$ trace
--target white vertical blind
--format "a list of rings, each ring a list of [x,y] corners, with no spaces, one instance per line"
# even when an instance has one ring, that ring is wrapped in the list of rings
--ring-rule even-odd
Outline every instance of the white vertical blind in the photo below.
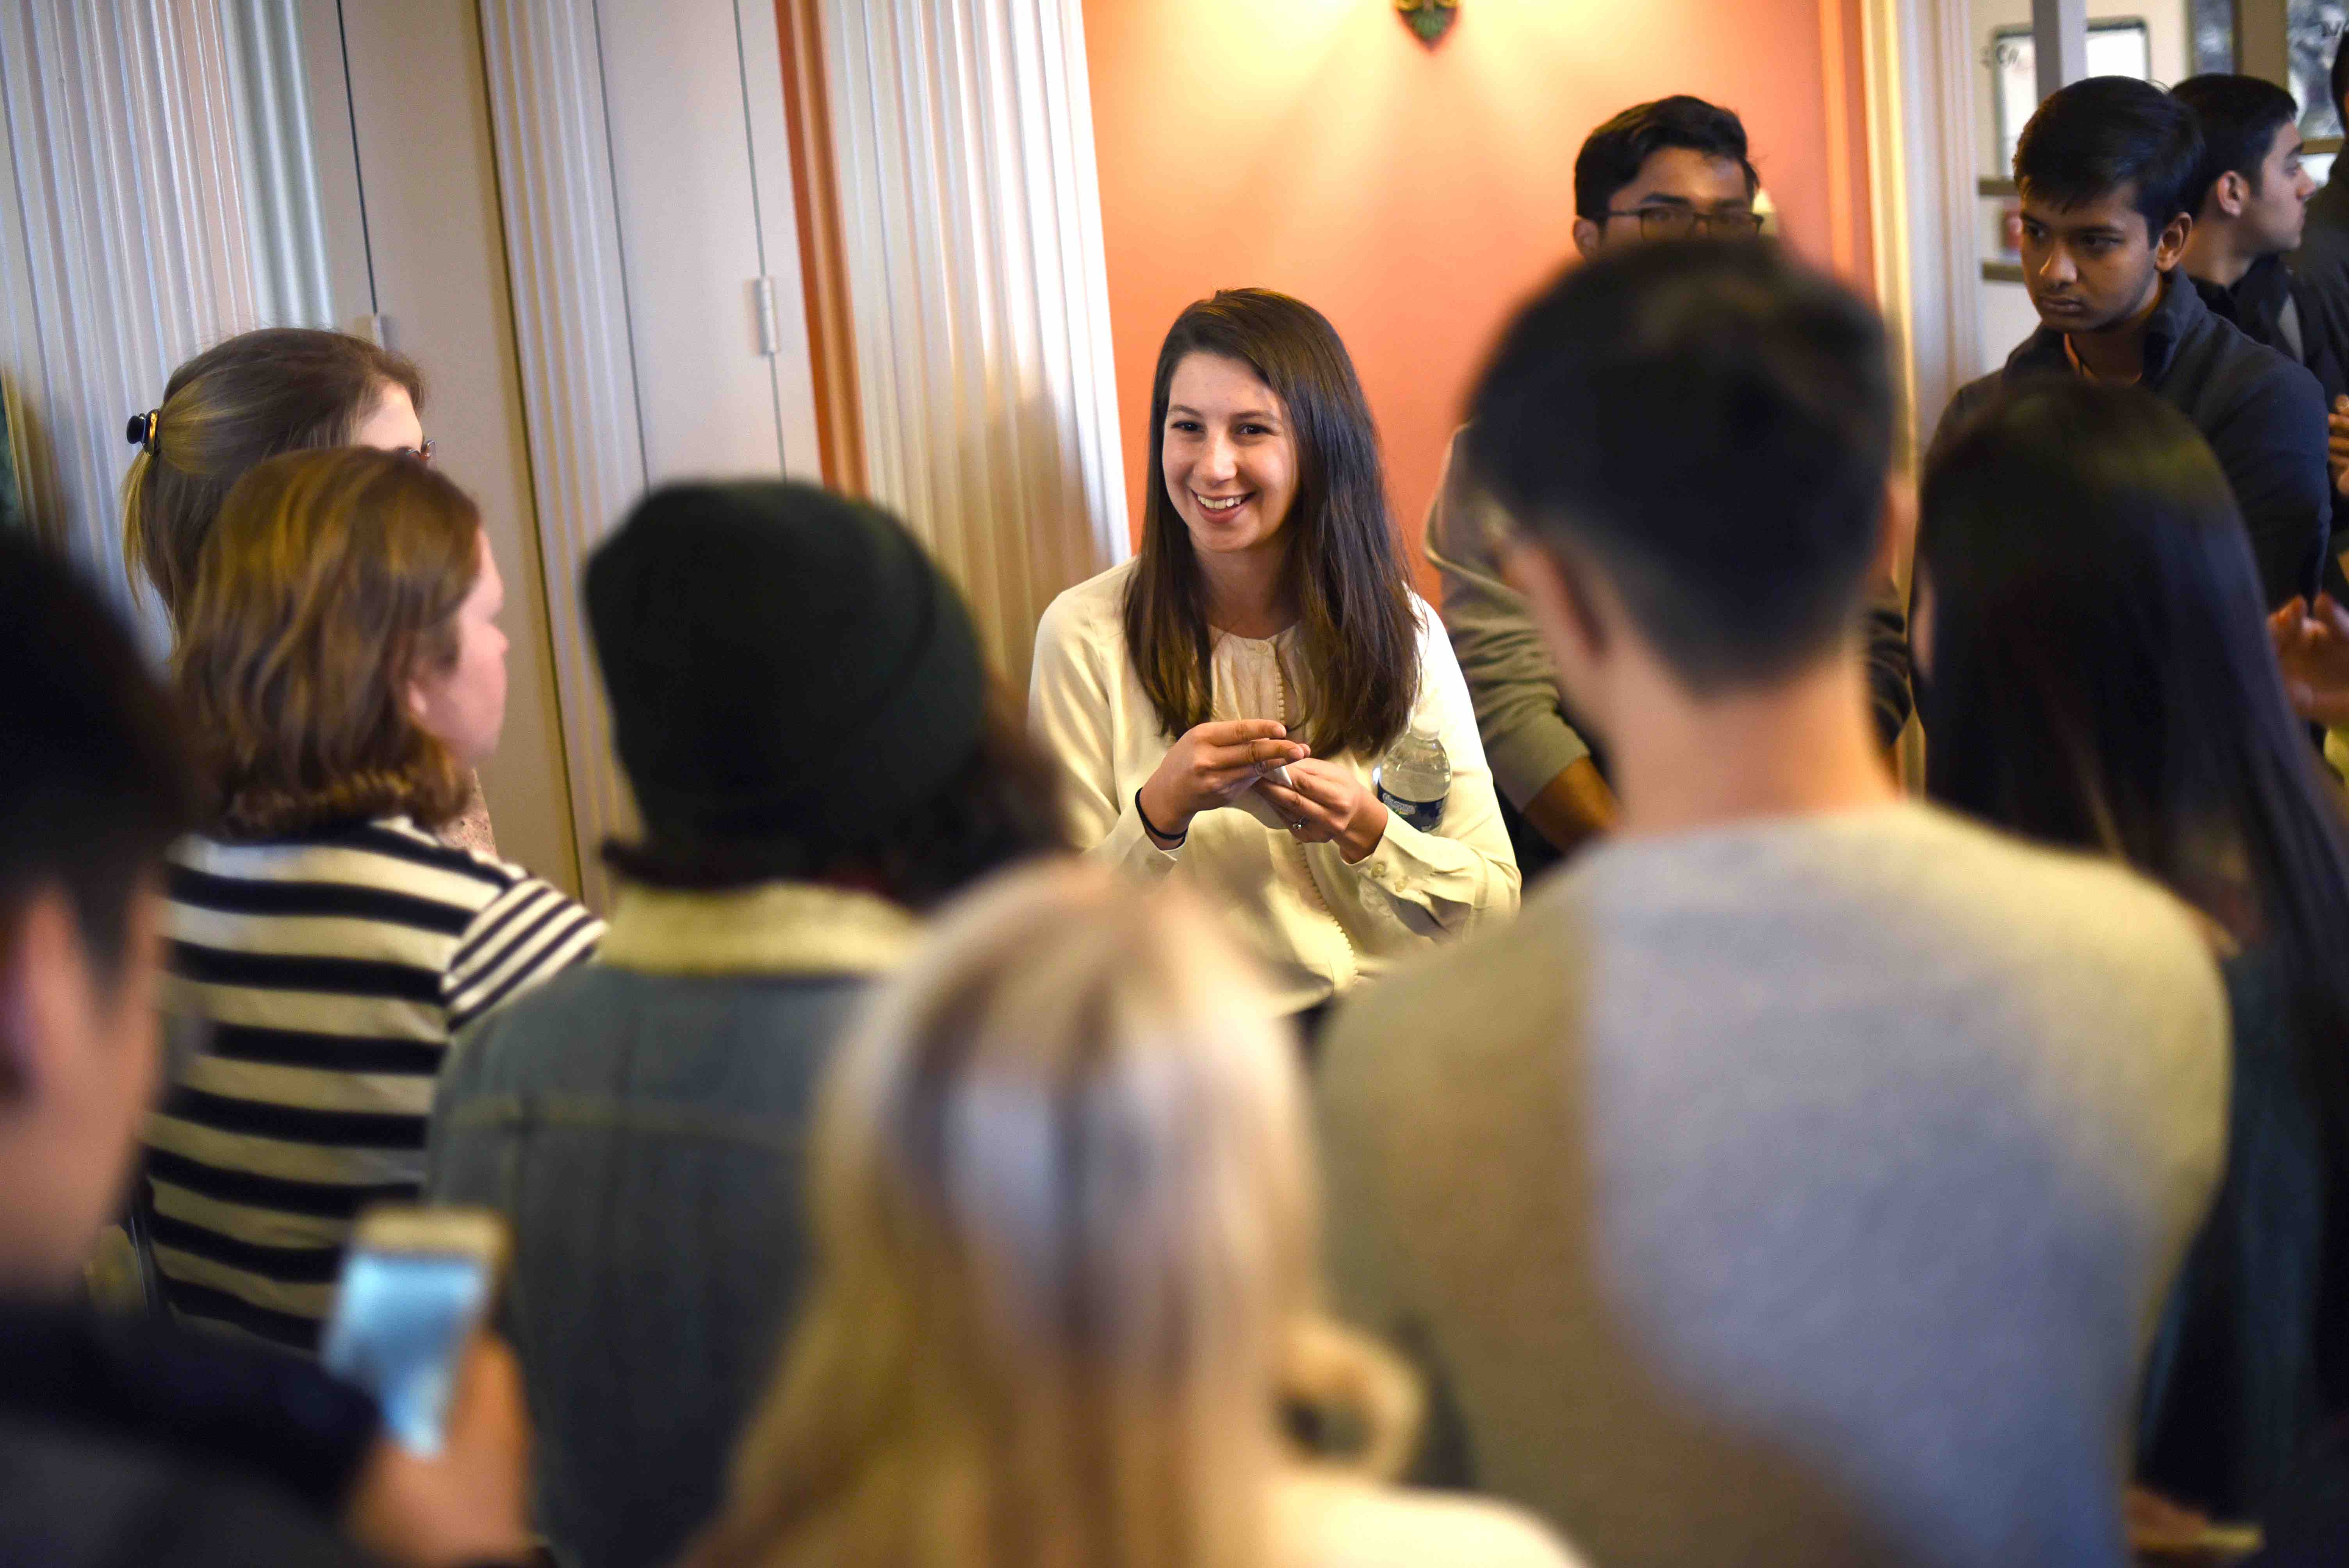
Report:
[[[310,100],[298,13],[299,0],[237,0],[222,8],[228,29],[230,84],[235,103],[241,166],[244,173],[246,234],[260,319],[269,324],[332,327],[338,314],[332,294]],[[340,314],[362,314],[351,301]]]
[[[255,235],[267,232],[274,253],[323,255],[318,208],[297,74],[266,64],[301,58],[295,13],[283,0],[11,0],[0,8],[0,113],[7,129],[7,176],[0,183],[0,361],[24,423],[26,497],[34,518],[119,592],[127,591],[119,563],[119,484],[131,455],[123,432],[129,416],[159,402],[168,373],[188,356],[233,333],[278,322],[324,319],[324,286],[255,255]]]
[[[1979,270],[1972,242],[1967,237],[1976,211],[1971,146],[1972,71],[1980,67],[1969,49],[1967,0],[1864,0],[1862,10],[1877,298],[1891,335],[1911,460],[1920,460],[1935,425],[1954,391],[1979,372]]]
[[[645,486],[645,469],[594,0],[481,0],[481,17],[518,349],[549,598],[549,619],[580,854],[583,896],[596,908],[607,908],[607,882],[595,849],[605,838],[629,832],[632,812],[611,751],[609,717],[578,595],[587,556]]]
[[[1125,556],[1128,542],[1096,172],[1079,0],[826,0],[822,12],[869,484],[876,499],[902,512],[966,590],[997,666],[1024,685],[1037,620],[1054,593]]]

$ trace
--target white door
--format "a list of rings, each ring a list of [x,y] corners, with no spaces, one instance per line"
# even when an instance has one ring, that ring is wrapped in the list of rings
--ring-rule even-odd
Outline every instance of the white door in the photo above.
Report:
[[[397,5],[308,0],[304,16],[321,170],[348,181],[326,202],[337,276],[364,280],[367,296],[337,313],[347,329],[370,330],[420,366],[428,392],[423,421],[441,468],[480,503],[509,600],[502,623],[510,639],[508,717],[497,754],[480,770],[500,853],[576,894],[582,890],[582,845],[576,842],[549,635],[551,596],[571,597],[569,584],[550,584],[543,574],[519,379],[476,8],[471,0],[403,0]]]
[[[600,840],[632,830],[587,660],[576,563],[633,500],[633,480],[578,518],[564,451],[526,366],[550,346],[518,343],[515,290],[545,288],[550,242],[617,248],[626,338],[624,413],[595,438],[622,444],[645,480],[818,471],[815,422],[774,8],[763,0],[544,0],[550,9],[485,26],[480,0],[408,0],[397,6],[306,0],[336,16],[347,72],[360,232],[376,313],[388,341],[421,362],[432,390],[426,421],[453,476],[482,500],[510,590],[512,690],[504,744],[482,777],[502,851],[604,903]],[[583,170],[608,169],[608,199],[579,200],[576,186],[535,183],[536,170],[499,167],[533,138],[598,143]],[[601,94],[493,93],[548,65],[530,49],[554,39],[584,41]],[[568,113],[579,122],[521,127],[495,118]],[[536,210],[542,199],[571,201],[559,215]],[[606,301],[573,301],[566,307],[600,314]],[[525,248],[508,224],[533,225]]]
[[[602,0],[595,10],[646,475],[649,484],[679,478],[779,473],[820,479],[774,6],[770,0]]]

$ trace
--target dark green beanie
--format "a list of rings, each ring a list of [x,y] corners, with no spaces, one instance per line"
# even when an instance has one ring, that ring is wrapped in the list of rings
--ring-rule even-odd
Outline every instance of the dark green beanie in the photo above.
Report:
[[[677,846],[799,846],[814,858],[885,835],[963,769],[979,744],[986,675],[969,615],[954,588],[901,523],[883,511],[812,486],[777,480],[675,485],[647,494],[587,563],[585,588],[590,624],[611,707],[615,742],[651,840]]]

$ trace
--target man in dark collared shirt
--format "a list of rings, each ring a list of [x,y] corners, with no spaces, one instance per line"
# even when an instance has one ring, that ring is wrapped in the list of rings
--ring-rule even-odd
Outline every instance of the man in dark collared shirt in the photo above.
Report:
[[[1943,418],[1935,449],[2005,381],[2051,372],[2144,386],[2187,414],[2214,450],[2235,491],[2271,607],[2314,593],[2331,517],[2324,396],[2310,371],[2214,316],[2180,267],[2192,225],[2190,189],[2202,160],[2202,139],[2192,109],[2147,83],[2122,77],[2097,77],[2073,84],[2046,99],[2023,129],[2013,163],[2021,200],[2024,280],[2043,325],[1999,370],[1961,389]]]
[[[2349,367],[2343,359],[2349,322],[2341,310],[2349,294],[2326,297],[2290,270],[2284,256],[2300,246],[2314,181],[2302,165],[2302,143],[2296,104],[2288,91],[2261,77],[2211,73],[2181,82],[2171,93],[2195,111],[2204,139],[2205,156],[2189,192],[2196,214],[2181,263],[2213,313],[2311,370],[2331,401],[2349,393]]]

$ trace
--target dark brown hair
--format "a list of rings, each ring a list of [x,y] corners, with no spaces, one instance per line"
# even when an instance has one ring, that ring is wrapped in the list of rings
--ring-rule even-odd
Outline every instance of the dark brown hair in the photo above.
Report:
[[[1415,700],[1420,675],[1416,620],[1396,531],[1387,504],[1375,427],[1346,348],[1327,318],[1303,302],[1271,291],[1226,290],[1186,307],[1168,332],[1156,366],[1152,402],[1149,471],[1142,544],[1123,614],[1129,656],[1166,733],[1177,737],[1210,717],[1212,699],[1209,630],[1194,544],[1164,484],[1163,453],[1171,378],[1185,356],[1201,352],[1243,362],[1279,397],[1298,449],[1298,487],[1284,529],[1289,540],[1283,585],[1299,609],[1308,738],[1317,755],[1379,754],[1403,730]]]
[[[137,892],[193,817],[182,727],[163,689],[111,610],[71,566],[47,553],[26,531],[0,529],[0,685],[10,692],[5,746],[0,748],[0,946],[32,898],[47,884],[63,886],[100,980],[118,981],[128,955]]]
[[[274,838],[338,822],[404,812],[428,830],[455,819],[466,803],[470,780],[450,752],[412,717],[405,686],[418,670],[447,668],[458,654],[452,620],[479,574],[480,513],[456,485],[404,455],[356,447],[287,454],[256,465],[230,490],[202,553],[192,592],[183,603],[176,671],[178,690],[203,762],[213,831],[231,839]]]
[[[143,574],[176,623],[195,580],[201,551],[230,489],[254,464],[284,452],[346,445],[388,387],[400,387],[420,408],[423,390],[418,369],[405,357],[347,334],[305,328],[269,328],[232,337],[181,365],[169,379],[156,421],[151,451],[143,448],[133,459],[123,483],[124,560],[134,583]]]

